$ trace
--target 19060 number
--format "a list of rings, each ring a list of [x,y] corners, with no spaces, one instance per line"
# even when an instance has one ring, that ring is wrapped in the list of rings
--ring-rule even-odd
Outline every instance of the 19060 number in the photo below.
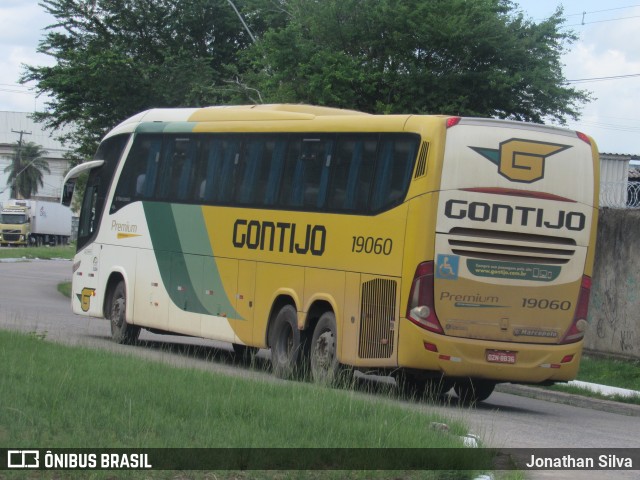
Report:
[[[572,303],[569,301],[564,301],[543,299],[529,298],[522,298],[522,307],[531,308],[556,310],[560,310],[565,311],[570,310]]]
[[[388,255],[392,254],[393,242],[391,238],[379,238],[359,236],[353,236],[352,247],[352,252],[357,253],[363,253],[381,255],[379,254]]]

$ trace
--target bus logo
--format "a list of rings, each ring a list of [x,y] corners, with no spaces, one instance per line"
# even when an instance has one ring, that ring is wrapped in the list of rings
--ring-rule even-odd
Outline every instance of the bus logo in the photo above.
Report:
[[[498,166],[498,173],[508,179],[515,182],[532,183],[544,178],[545,159],[571,147],[572,146],[513,138],[499,144],[499,150],[477,147],[469,147]]]
[[[78,293],[77,296],[81,303],[81,308],[83,312],[89,312],[91,297],[95,295],[95,288],[88,288],[84,287],[79,295]]]

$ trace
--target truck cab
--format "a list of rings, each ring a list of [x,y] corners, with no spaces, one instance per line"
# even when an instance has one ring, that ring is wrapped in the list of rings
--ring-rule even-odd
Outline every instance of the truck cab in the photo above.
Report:
[[[0,212],[0,245],[15,245],[28,246],[30,235],[30,214],[29,205],[10,205],[3,208]]]

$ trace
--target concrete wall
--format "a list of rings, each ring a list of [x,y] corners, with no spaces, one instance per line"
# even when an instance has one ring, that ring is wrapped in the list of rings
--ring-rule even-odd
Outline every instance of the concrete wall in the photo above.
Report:
[[[589,327],[585,339],[585,348],[599,352],[616,354],[640,359],[640,210],[604,208],[600,210],[600,216],[589,315]]]

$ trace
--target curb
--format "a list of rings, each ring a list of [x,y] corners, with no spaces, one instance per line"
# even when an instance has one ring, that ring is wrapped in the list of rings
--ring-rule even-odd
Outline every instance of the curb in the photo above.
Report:
[[[507,393],[546,401],[613,413],[630,416],[640,416],[640,405],[629,404],[608,400],[600,399],[562,392],[548,390],[530,386],[509,384],[501,384],[495,387],[497,392]]]

